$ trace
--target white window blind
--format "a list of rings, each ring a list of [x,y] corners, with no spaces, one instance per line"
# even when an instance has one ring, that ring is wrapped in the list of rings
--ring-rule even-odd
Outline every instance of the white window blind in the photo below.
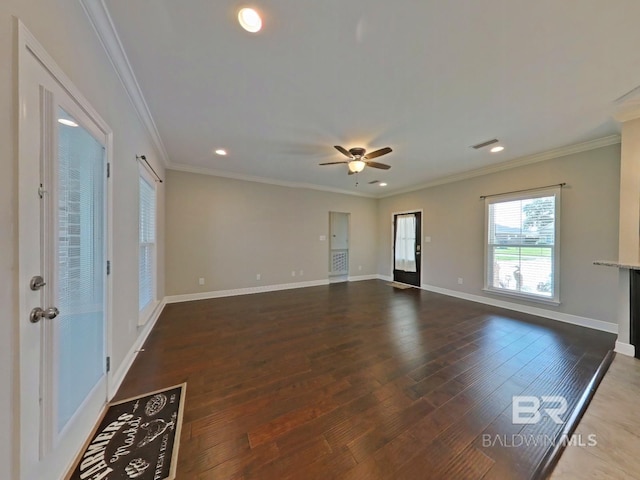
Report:
[[[486,202],[487,234],[486,239],[486,267],[485,290],[502,293],[552,303],[559,303],[559,231],[560,187],[515,195],[502,195],[498,197],[487,197]]]
[[[155,299],[156,243],[156,197],[155,182],[145,175],[146,172],[141,171],[139,182],[140,197],[139,202],[139,310],[142,312],[153,304]]]

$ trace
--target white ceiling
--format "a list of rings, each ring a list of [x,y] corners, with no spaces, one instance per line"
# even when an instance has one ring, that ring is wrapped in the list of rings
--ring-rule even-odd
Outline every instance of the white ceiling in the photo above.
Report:
[[[235,21],[240,2],[221,0],[107,0],[105,2],[173,166],[186,165],[196,169],[209,169],[233,176],[248,176],[376,195],[387,194],[463,172],[618,133],[618,126],[611,116],[619,106],[615,100],[640,84],[640,0],[401,0],[393,2],[358,0],[325,0],[307,3],[299,0],[257,0],[252,4],[263,13],[264,29],[259,34],[248,34]],[[395,152],[376,160],[392,165],[391,171],[364,169],[357,188],[345,165],[319,167],[317,163],[344,159],[332,145],[373,149],[390,146]],[[471,149],[470,145],[496,137],[507,147],[500,155]],[[371,180],[387,181],[388,187],[366,185]],[[226,158],[212,152],[219,147],[230,151]]]

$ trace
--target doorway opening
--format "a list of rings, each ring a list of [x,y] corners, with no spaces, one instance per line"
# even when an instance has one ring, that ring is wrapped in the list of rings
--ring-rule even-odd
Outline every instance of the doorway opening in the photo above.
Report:
[[[349,269],[349,228],[350,214],[339,212],[329,212],[329,236],[330,240],[329,245],[330,250],[329,255],[329,281],[332,283],[348,281]]]

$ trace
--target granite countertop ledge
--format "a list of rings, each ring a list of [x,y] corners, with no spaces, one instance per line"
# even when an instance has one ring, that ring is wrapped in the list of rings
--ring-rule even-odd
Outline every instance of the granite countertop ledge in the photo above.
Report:
[[[614,261],[600,260],[592,262],[594,265],[607,266],[625,269],[634,270],[640,270],[640,263],[632,262]]]

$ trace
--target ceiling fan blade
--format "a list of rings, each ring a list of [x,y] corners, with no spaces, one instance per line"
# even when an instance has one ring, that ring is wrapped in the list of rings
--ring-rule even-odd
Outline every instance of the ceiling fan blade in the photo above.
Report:
[[[349,158],[353,158],[353,154],[352,156],[351,153],[344,148],[340,146],[337,145],[333,147],[336,149],[344,155],[348,157]]]
[[[321,163],[318,165],[326,165],[343,164],[347,164],[350,162],[346,161],[338,161],[336,162],[331,162]]]
[[[363,157],[366,160],[376,158],[383,155],[390,153],[393,150],[389,147],[384,147],[386,148],[383,148],[367,154]]]
[[[367,166],[369,166],[375,168],[387,170],[391,168],[390,165],[385,164],[376,162],[368,161],[366,162]]]

